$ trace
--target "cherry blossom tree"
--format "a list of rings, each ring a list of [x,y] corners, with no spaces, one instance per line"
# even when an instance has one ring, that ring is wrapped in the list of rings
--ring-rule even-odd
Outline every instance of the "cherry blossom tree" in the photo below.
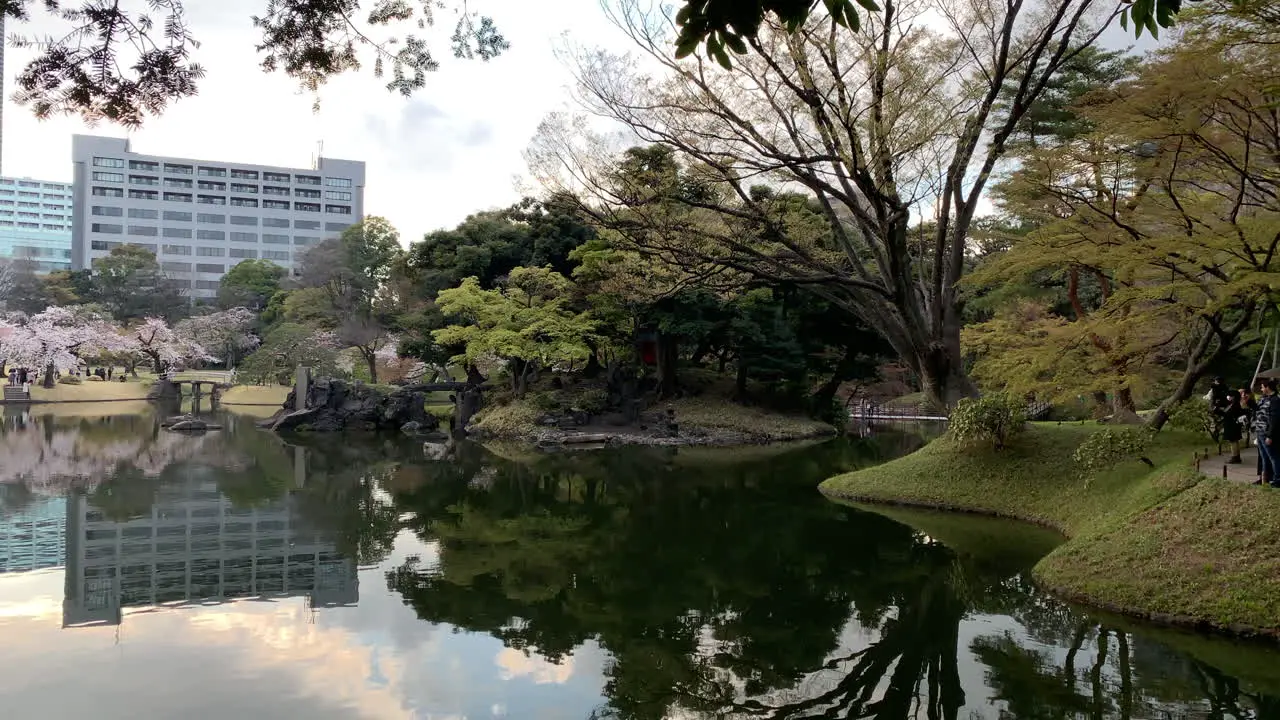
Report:
[[[13,315],[0,327],[0,350],[6,363],[44,369],[43,386],[48,388],[54,387],[56,371],[67,372],[80,366],[82,356],[117,350],[125,344],[110,322],[92,313],[78,313],[64,307],[49,307],[45,311],[31,316]]]
[[[132,336],[136,343],[137,350],[151,360],[154,372],[158,374],[164,372],[166,366],[179,364],[185,361],[200,359],[212,359],[202,345],[189,338],[185,338],[171,328],[163,318],[151,317],[146,319],[134,329]]]
[[[257,316],[246,307],[236,307],[230,309],[189,318],[176,323],[173,330],[179,338],[207,349],[212,353],[222,354],[221,360],[229,367],[235,363],[236,359],[256,349],[261,343],[260,338],[252,332]]]

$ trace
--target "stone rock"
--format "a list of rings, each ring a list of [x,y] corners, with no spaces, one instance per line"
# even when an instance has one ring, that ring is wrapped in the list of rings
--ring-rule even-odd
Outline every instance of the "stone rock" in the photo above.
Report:
[[[389,392],[361,383],[352,383],[338,378],[315,378],[307,389],[304,410],[296,410],[296,389],[289,393],[280,412],[261,425],[277,431],[337,432],[344,431],[400,431],[408,425],[413,433],[434,433],[439,428],[439,420],[425,410],[425,393],[398,388]]]
[[[209,424],[202,420],[194,419],[184,419],[169,426],[169,430],[175,432],[202,432],[210,429]]]
[[[421,434],[423,430],[422,424],[416,421],[410,421],[401,426],[400,431],[405,434],[414,435]]]

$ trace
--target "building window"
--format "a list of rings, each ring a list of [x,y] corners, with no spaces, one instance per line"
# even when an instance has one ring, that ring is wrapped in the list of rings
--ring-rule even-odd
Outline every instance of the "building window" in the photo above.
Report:
[[[161,265],[162,269],[167,272],[191,272],[192,268],[192,263],[176,262],[162,262]]]
[[[164,186],[171,188],[189,189],[193,187],[192,180],[187,179],[164,178]]]
[[[124,176],[122,173],[108,172],[92,172],[92,179],[95,181],[124,183]],[[33,195],[38,197],[38,193]]]
[[[268,217],[262,219],[262,227],[282,228],[286,228],[290,227],[290,221],[285,218],[272,218]]]
[[[234,225],[249,226],[258,226],[258,218],[250,216],[242,216],[232,215],[230,218],[230,224]]]
[[[258,186],[240,183],[231,183],[231,191],[236,193],[257,194],[258,192]]]
[[[123,216],[124,212],[123,208],[108,206],[91,206],[91,214],[96,216],[115,217],[119,217]]]
[[[196,238],[203,240],[214,240],[221,241],[225,240],[225,232],[221,230],[213,230],[199,229],[197,231]]]
[[[190,256],[192,253],[192,248],[187,245],[163,244],[162,249],[163,254],[167,255]]]
[[[259,176],[257,171],[235,169],[231,169],[231,177],[234,179],[246,179],[257,180]]]
[[[295,210],[305,212],[320,212],[321,208],[320,204],[316,203],[295,202]]]
[[[129,163],[129,169],[134,170],[150,171],[154,172],[159,170],[159,164],[156,162],[132,160]]]
[[[221,205],[226,205],[226,198],[222,196],[198,195],[197,198],[197,202],[202,204]]]
[[[225,273],[225,265],[221,264],[213,264],[199,263],[195,266],[198,272],[209,273]]]
[[[341,232],[351,226],[350,223],[338,222],[325,222],[325,228],[326,232]]]
[[[320,230],[322,224],[318,221],[308,220],[294,220],[294,229],[316,230]]]
[[[64,229],[62,225],[52,224],[43,224],[41,229],[47,230],[60,231]]]
[[[317,190],[303,189],[295,189],[295,195],[298,197],[313,199],[317,199],[321,198],[321,191]]]
[[[42,205],[44,209],[57,210],[61,211],[66,209],[65,205],[46,203]]]
[[[192,202],[192,195],[184,193],[176,193],[166,192],[164,195],[164,200],[174,202],[183,202],[188,203]]]
[[[295,175],[295,183],[301,185],[312,185],[317,186],[321,185],[321,178],[317,176],[303,175]]]
[[[41,194],[37,192],[19,191],[18,194],[19,197],[40,198]]]
[[[98,251],[107,251],[121,245],[121,243],[98,240],[93,240],[91,243],[91,249]]]
[[[159,216],[158,211],[153,209],[129,208],[127,217],[135,219],[157,219]]]
[[[269,182],[290,183],[290,175],[287,173],[263,172],[262,176],[262,180]]]
[[[132,236],[142,236],[155,237],[157,234],[157,228],[153,226],[146,226],[130,225],[128,228],[128,234]]]
[[[287,197],[291,194],[289,188],[285,187],[281,187],[266,185],[262,185],[262,195],[283,196]]]
[[[126,245],[143,249],[154,254],[157,249],[157,245],[150,243],[142,243],[126,242],[125,245]]]
[[[167,238],[175,238],[190,239],[192,236],[192,230],[189,228],[183,228],[165,227],[162,235]]]
[[[351,206],[347,205],[336,205],[330,204],[325,206],[325,212],[329,214],[339,214],[350,215],[352,211]]]
[[[129,175],[129,184],[155,186],[160,184],[159,178],[154,176],[134,175]]]
[[[225,224],[226,220],[226,216],[221,214],[202,213],[198,213],[196,217],[197,219],[197,223],[204,224]]]
[[[243,242],[256,243],[258,239],[257,233],[241,232],[232,231],[230,234],[230,240],[234,242]]]
[[[200,166],[197,173],[201,176],[210,177],[226,177],[226,168],[219,168]]]
[[[17,222],[17,227],[21,228],[34,229],[40,229],[40,223],[22,222]]]
[[[125,168],[125,161],[122,159],[114,158],[94,157],[92,163],[94,167],[113,168]],[[39,187],[39,183],[31,184],[20,182],[20,186],[35,187]]]
[[[136,189],[130,189],[128,195],[131,199],[154,200],[159,200],[159,192],[157,191],[140,190]]]
[[[294,236],[294,244],[300,246],[309,246],[318,244],[320,238],[309,236]]]
[[[58,221],[62,220],[62,216],[55,214],[46,213],[42,215],[42,219],[47,220],[53,220]]]
[[[192,219],[192,213],[188,212],[172,211],[165,210],[163,214],[163,219],[169,221],[190,222]]]
[[[118,224],[93,223],[91,226],[91,231],[96,233],[113,234],[123,234],[123,226]]]
[[[258,207],[258,200],[254,199],[233,197],[231,199],[231,205],[243,207]]]
[[[198,189],[225,192],[226,188],[226,183],[222,182],[208,181],[198,181]]]
[[[325,185],[330,187],[345,188],[351,188],[353,184],[352,180],[348,178],[325,177]]]
[[[96,186],[91,188],[91,194],[95,196],[106,197],[124,197],[124,192],[122,188],[100,187]]]
[[[262,242],[266,244],[282,244],[287,245],[290,243],[290,239],[288,235],[270,234],[264,233],[262,236]]]
[[[239,258],[252,259],[257,258],[257,251],[252,249],[232,248],[230,251],[230,257],[235,258]]]
[[[287,251],[280,251],[264,250],[262,253],[262,258],[264,259],[276,261],[290,261],[290,253]]]
[[[21,201],[17,203],[17,207],[38,209],[40,207],[40,203],[37,202]]]
[[[164,169],[166,173],[184,175],[190,175],[193,173],[193,169],[191,165],[186,165],[166,163],[165,162]]]
[[[325,191],[325,198],[329,200],[348,201],[352,201],[352,193],[347,191]]]
[[[195,283],[196,289],[203,290],[216,290],[220,288],[220,281],[200,280],[196,280]]]
[[[220,247],[197,247],[197,256],[204,257],[225,257],[225,249]]]
[[[292,207],[289,201],[273,200],[264,199],[261,206],[265,209],[273,209],[288,210]],[[287,220],[285,225],[287,228]]]

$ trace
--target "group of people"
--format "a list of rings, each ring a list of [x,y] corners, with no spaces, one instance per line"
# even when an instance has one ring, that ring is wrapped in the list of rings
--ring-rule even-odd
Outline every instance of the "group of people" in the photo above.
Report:
[[[24,367],[22,368],[10,368],[8,372],[8,384],[11,386],[22,386],[24,392],[28,392],[31,383],[35,381],[36,374]]]
[[[1210,387],[1209,397],[1214,423],[1213,435],[1232,444],[1232,455],[1228,462],[1234,464],[1242,464],[1241,449],[1254,440],[1258,449],[1257,478],[1254,484],[1280,488],[1280,400],[1277,396],[1280,385],[1276,379],[1263,379],[1258,382],[1256,396],[1247,386],[1232,391],[1222,377],[1216,377]]]

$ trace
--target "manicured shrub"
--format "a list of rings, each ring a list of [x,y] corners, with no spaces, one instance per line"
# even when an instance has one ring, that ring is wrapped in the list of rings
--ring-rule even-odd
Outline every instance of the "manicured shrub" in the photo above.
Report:
[[[966,398],[958,402],[950,414],[948,432],[958,442],[967,444],[990,443],[997,449],[1004,449],[1025,427],[1026,402],[1022,399],[1005,393],[993,393],[977,398]]]
[[[103,378],[95,375],[91,375],[86,378],[90,382],[102,382]]]
[[[74,385],[78,385],[82,384],[82,378],[72,375],[64,375],[57,381],[61,384]]]
[[[1214,419],[1209,404],[1199,397],[1175,404],[1168,412],[1168,423],[1175,428],[1212,436],[1214,424]]]
[[[1139,460],[1153,468],[1153,463],[1144,455],[1154,435],[1153,431],[1144,426],[1107,427],[1092,434],[1074,451],[1073,459],[1091,476],[1098,474],[1128,460]]]

